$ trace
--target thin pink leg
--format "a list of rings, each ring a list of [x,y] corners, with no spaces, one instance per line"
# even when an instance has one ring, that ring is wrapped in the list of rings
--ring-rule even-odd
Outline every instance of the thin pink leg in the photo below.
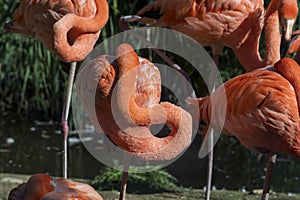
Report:
[[[72,93],[72,89],[75,75],[76,67],[76,62],[72,62],[70,66],[68,83],[67,92],[67,94],[63,108],[61,124],[61,132],[63,137],[62,152],[62,170],[63,178],[67,179],[67,148],[68,128],[68,118],[70,105]]]

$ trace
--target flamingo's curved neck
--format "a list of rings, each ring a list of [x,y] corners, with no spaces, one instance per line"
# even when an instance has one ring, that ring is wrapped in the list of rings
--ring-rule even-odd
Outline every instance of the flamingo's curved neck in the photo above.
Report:
[[[277,62],[274,67],[277,72],[281,74],[284,78],[288,80],[293,87],[295,91],[296,98],[298,107],[298,112],[299,114],[298,119],[300,115],[300,68],[298,64],[293,60],[289,58],[284,58]],[[295,143],[292,145],[296,147],[295,151],[296,157],[300,158],[300,131],[298,131],[298,134],[294,136],[294,138],[293,142]],[[300,129],[300,123],[299,121],[298,130]]]
[[[272,0],[269,5],[267,10],[265,14],[264,24],[265,32],[265,37],[266,51],[264,60],[261,59],[258,49],[260,37],[260,31],[256,31],[260,27],[253,27],[254,29],[249,34],[246,40],[239,48],[235,48],[234,51],[236,55],[239,59],[241,63],[248,72],[254,69],[264,67],[267,65],[273,64],[280,59],[280,37],[279,24],[278,9],[281,4],[282,0]]]

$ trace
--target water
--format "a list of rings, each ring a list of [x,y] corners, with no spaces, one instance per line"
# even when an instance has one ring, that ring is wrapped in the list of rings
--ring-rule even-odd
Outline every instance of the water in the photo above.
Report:
[[[61,137],[59,133],[59,123],[48,121],[44,122],[22,119],[13,113],[4,112],[0,114],[0,173],[18,173],[23,174],[48,173],[53,176],[61,176]],[[215,149],[213,184],[216,188],[235,189],[241,189],[251,190],[257,188],[261,188],[263,184],[264,170],[267,162],[266,158],[252,151],[246,150],[234,137],[222,136],[218,142]],[[201,160],[197,157],[201,141],[201,135],[198,134],[189,149],[177,160],[166,169],[178,179],[181,185],[188,187],[201,188],[205,187],[206,175],[207,157]],[[98,161],[87,151],[78,138],[78,134],[74,133],[69,136],[69,170],[68,168],[69,177],[86,178],[91,179],[99,173],[105,166]],[[300,193],[300,160],[282,155],[279,155],[272,177],[271,189],[280,192],[296,192]]]

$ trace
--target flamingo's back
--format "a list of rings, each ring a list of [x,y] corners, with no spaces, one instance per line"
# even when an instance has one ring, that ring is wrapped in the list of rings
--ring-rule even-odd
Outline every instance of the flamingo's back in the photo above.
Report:
[[[189,0],[175,0],[171,1],[167,0],[158,0],[140,10],[137,14],[141,16],[142,18],[141,22],[156,26],[169,26],[170,28],[186,34],[199,42],[202,46],[213,46],[218,43],[220,43],[230,47],[241,45],[241,38],[248,37],[249,31],[254,35],[253,26],[250,31],[250,24],[255,23],[256,24],[255,28],[262,30],[263,17],[264,9],[262,0],[234,0],[230,1],[224,0],[211,0],[207,1]]]
[[[45,174],[35,174],[30,177],[27,183],[22,184],[12,190],[9,195],[8,200],[56,200],[60,199],[95,200],[103,200],[101,196],[90,186],[86,184],[73,181],[69,179],[54,179],[49,176]]]

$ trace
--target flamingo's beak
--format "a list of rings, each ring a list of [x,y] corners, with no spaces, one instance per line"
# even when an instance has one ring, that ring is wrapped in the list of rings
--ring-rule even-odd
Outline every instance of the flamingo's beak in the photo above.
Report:
[[[5,23],[4,28],[7,34],[8,33],[12,33],[14,24],[13,21],[9,21]]]
[[[29,37],[34,37],[35,35],[33,31],[32,33],[32,30],[25,26],[24,23],[21,23],[17,21],[9,21],[5,23],[4,28],[7,34],[11,34],[14,33],[19,34],[23,34]]]
[[[291,42],[293,28],[295,21],[294,19],[290,19],[288,20],[284,20],[284,23],[282,23],[282,33],[280,49],[280,57],[282,58],[286,56],[288,52]]]

